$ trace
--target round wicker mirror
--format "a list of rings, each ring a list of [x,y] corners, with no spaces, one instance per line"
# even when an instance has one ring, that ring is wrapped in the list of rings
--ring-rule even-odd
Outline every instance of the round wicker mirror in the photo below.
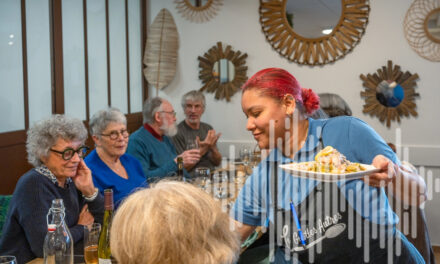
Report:
[[[245,65],[247,54],[239,51],[233,51],[230,45],[227,45],[224,50],[221,42],[217,42],[217,44],[208,50],[203,56],[204,57],[198,56],[200,70],[199,73],[199,79],[202,80],[203,86],[200,90],[211,93],[215,93],[215,99],[226,99],[228,102],[232,96],[239,90],[241,86],[247,79],[246,73],[247,71],[247,66]]]
[[[366,26],[368,23],[369,9],[369,0],[341,0],[341,14],[339,20],[328,35],[315,38],[304,37],[296,32],[289,22],[291,16],[295,17],[295,12],[287,12],[286,9],[287,0],[260,0],[260,22],[266,38],[275,50],[280,54],[289,60],[299,64],[312,65],[321,65],[333,62],[343,57],[357,45],[365,31]],[[307,0],[310,2],[322,3],[322,1],[314,0]]]
[[[216,15],[219,10],[221,5],[223,4],[223,0],[175,0],[176,7],[179,13],[181,13],[183,17],[190,21],[200,23],[208,21]]]
[[[361,97],[365,97],[365,103],[363,107],[363,112],[372,116],[377,116],[381,122],[386,123],[387,127],[390,127],[392,121],[400,122],[402,116],[408,117],[411,115],[415,117],[417,116],[415,98],[420,95],[415,91],[416,81],[419,77],[417,73],[413,74],[407,71],[403,73],[399,65],[393,65],[392,61],[388,61],[387,65],[377,70],[377,73],[369,74],[365,75],[361,73],[360,77],[366,90],[361,92]]]
[[[415,0],[411,5],[406,14],[404,21],[404,30],[405,36],[412,49],[419,55],[424,58],[431,61],[438,62],[440,61],[440,37],[439,33],[440,29],[439,22],[440,24],[440,1],[436,0]]]

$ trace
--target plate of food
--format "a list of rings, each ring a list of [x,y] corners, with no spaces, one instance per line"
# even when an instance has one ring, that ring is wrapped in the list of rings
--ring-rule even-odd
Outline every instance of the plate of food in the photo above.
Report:
[[[331,146],[327,146],[316,155],[314,161],[283,164],[279,167],[295,176],[309,178],[329,182],[333,182],[343,180],[348,180],[361,178],[365,176],[379,171],[380,170],[371,165],[352,162],[346,159],[346,157]]]

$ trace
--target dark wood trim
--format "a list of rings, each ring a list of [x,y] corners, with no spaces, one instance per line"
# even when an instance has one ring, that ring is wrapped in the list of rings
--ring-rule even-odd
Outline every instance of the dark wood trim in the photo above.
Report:
[[[53,107],[54,113],[60,114],[64,114],[64,87],[63,64],[63,56],[62,25],[62,0],[52,0],[52,12],[51,17],[52,37],[51,41],[53,49],[52,60],[52,70],[54,82],[54,87],[52,87],[54,95],[54,105]]]
[[[85,79],[85,90],[86,110],[86,120],[89,121],[90,113],[89,85],[88,66],[88,44],[87,23],[87,0],[83,0],[83,21],[84,41],[84,59]]]
[[[130,42],[129,39],[129,28],[128,9],[128,0],[125,0],[125,19],[126,39],[126,64],[127,84],[127,112],[130,113],[131,113],[130,101],[130,59],[129,54],[130,56],[129,47]]]
[[[108,0],[105,0],[105,10],[106,30],[106,38],[107,58],[107,71],[108,91],[108,106],[111,106],[111,89],[110,66],[110,45],[109,34],[110,36],[109,29],[109,5]]]
[[[24,112],[25,129],[26,131],[29,127],[29,102],[28,83],[28,79],[27,46],[27,42],[26,19],[26,7],[25,0],[21,0],[21,17],[22,39],[22,53],[23,75],[23,94]]]
[[[24,144],[26,141],[26,130],[22,130],[18,131],[14,131],[10,132],[0,133],[0,148],[11,146],[19,144]]]
[[[140,2],[141,4],[141,8],[140,6],[141,12],[141,17],[142,21],[141,26],[141,40],[142,42],[140,46],[141,46],[141,65],[142,85],[142,96],[144,102],[148,97],[148,83],[144,76],[143,71],[144,64],[143,61],[143,57],[146,43],[147,35],[147,6],[147,1],[149,0],[141,0]]]

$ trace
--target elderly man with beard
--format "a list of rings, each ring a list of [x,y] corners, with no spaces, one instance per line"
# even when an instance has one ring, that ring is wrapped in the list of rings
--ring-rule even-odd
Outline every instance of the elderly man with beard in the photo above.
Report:
[[[150,100],[145,102],[143,109],[143,126],[141,127],[130,136],[126,152],[134,156],[140,161],[148,182],[151,182],[169,176],[173,176],[177,170],[177,155],[176,150],[169,137],[175,136],[177,132],[176,121],[176,113],[170,102],[159,97],[155,97]],[[200,159],[200,150],[198,149],[183,151],[179,156],[183,157],[184,168],[192,168]]]
[[[205,98],[202,91],[192,90],[183,95],[181,103],[186,117],[178,126],[178,133],[172,138],[177,151],[177,153],[183,153],[187,148],[190,142],[197,142],[199,147],[201,156],[200,161],[191,168],[187,168],[190,173],[197,167],[208,167],[212,169],[220,164],[222,157],[216,145],[217,141],[221,134],[221,133],[216,134],[216,132],[211,125],[201,122],[201,117],[205,110]]]

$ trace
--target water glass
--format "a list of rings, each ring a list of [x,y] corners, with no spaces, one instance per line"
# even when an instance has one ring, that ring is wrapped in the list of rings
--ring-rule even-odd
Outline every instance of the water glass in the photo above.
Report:
[[[199,167],[195,169],[194,173],[197,186],[203,190],[206,190],[208,183],[210,179],[210,169],[206,167]]]
[[[188,140],[186,146],[186,150],[197,149],[199,148],[198,144],[196,140]]]
[[[0,256],[0,264],[17,264],[17,262],[15,256]]]
[[[98,262],[98,247],[99,237],[101,229],[101,225],[98,223],[93,223],[93,224],[86,226],[84,226],[84,259],[86,264],[97,264]]]

